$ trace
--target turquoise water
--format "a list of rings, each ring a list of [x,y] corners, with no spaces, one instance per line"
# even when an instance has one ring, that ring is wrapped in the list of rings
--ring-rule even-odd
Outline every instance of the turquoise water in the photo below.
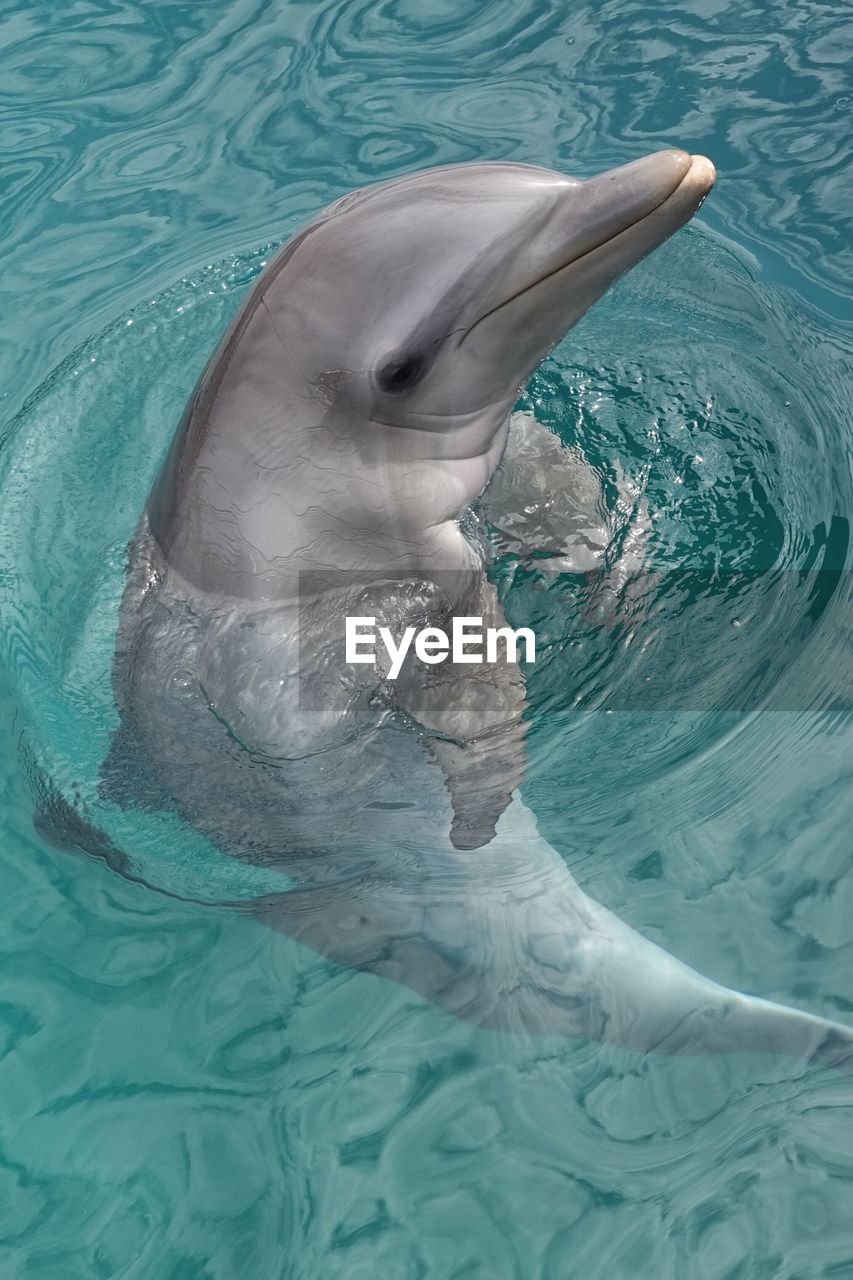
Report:
[[[267,873],[234,865],[167,816],[98,813],[130,858],[129,876],[42,843],[31,825],[33,783],[48,771],[62,790],[95,806],[99,765],[115,720],[108,674],[124,550],[188,391],[228,319],[271,250],[317,208],[355,186],[424,165],[487,157],[536,161],[584,176],[670,144],[711,155],[721,180],[698,219],[602,301],[534,378],[523,404],[588,456],[614,508],[625,489],[650,513],[649,642],[638,650],[620,629],[577,621],[584,581],[505,555],[497,570],[509,613],[534,620],[548,646],[531,679],[530,769],[522,794],[586,891],[669,951],[722,982],[853,1023],[850,666],[851,355],[849,123],[853,42],[842,5],[694,4],[392,3],[81,3],[5,8],[0,38],[0,139],[4,181],[0,569],[4,832],[0,849],[0,1275],[4,1279],[264,1280],[661,1278],[853,1278],[853,1092],[849,1080],[779,1061],[647,1058],[600,1045],[510,1041],[474,1031],[400,988],[335,966],[217,903],[267,891]]]

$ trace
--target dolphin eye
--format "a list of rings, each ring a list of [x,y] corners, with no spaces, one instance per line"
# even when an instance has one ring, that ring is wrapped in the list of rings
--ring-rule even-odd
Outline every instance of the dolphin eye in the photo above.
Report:
[[[409,389],[417,383],[425,369],[425,361],[423,357],[415,353],[404,353],[392,356],[379,370],[377,376],[377,384],[382,391],[390,393],[402,392]]]

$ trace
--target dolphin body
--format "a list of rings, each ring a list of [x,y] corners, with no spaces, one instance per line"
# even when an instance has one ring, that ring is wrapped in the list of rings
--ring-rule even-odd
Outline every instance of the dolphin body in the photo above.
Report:
[[[124,805],[172,808],[229,854],[282,869],[289,887],[254,905],[259,918],[337,961],[405,984],[460,1017],[490,1029],[591,1038],[659,1052],[769,1052],[845,1063],[853,1052],[851,1028],[720,987],[642,938],[582,892],[515,792],[524,769],[524,679],[512,664],[407,663],[393,683],[381,663],[347,665],[343,655],[344,616],[372,616],[398,634],[407,625],[442,626],[459,613],[501,624],[501,607],[485,574],[485,553],[465,526],[466,511],[484,490],[505,449],[512,405],[533,368],[613,281],[690,219],[714,183],[714,167],[704,158],[666,150],[586,181],[516,163],[474,163],[423,172],[356,192],[335,203],[292,239],[262,274],[207,367],[188,406],[132,544],[113,675],[121,723],[104,769],[104,791]]]

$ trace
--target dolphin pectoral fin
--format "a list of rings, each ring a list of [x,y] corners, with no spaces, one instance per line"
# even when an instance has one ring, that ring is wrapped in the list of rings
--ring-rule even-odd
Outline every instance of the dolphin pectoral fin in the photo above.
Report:
[[[460,850],[478,849],[489,843],[494,836],[498,820],[511,802],[513,794],[522,781],[525,767],[524,724],[518,721],[505,731],[498,731],[461,744],[443,739],[427,739],[427,746],[441,767],[450,796],[453,813],[450,835],[451,845]]]
[[[428,667],[415,660],[408,660],[396,685],[395,702],[419,727],[429,751],[443,771],[452,804],[451,844],[458,849],[477,849],[488,843],[495,834],[496,823],[508,806],[524,774],[526,762],[524,709],[526,705],[526,687],[522,670],[508,652],[493,661],[480,655],[455,662],[452,657],[437,666]],[[477,582],[477,596],[464,606],[474,618],[479,616],[485,629],[506,627],[506,620],[494,586],[484,577]]]

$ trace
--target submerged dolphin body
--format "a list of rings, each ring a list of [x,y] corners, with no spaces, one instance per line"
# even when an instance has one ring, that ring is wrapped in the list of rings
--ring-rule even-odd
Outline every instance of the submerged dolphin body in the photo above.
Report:
[[[524,685],[517,668],[507,664],[425,666],[411,658],[393,683],[379,664],[348,666],[343,659],[344,616],[372,616],[398,634],[406,625],[441,626],[462,613],[500,625],[501,608],[484,572],[484,554],[459,523],[487,484],[504,451],[512,402],[537,363],[614,280],[691,218],[714,182],[713,166],[703,158],[667,150],[582,183],[540,168],[508,163],[460,165],[414,175],[354,193],[333,205],[288,244],[260,277],[195,390],[133,543],[115,663],[115,686],[122,724],[105,767],[105,789],[128,805],[170,806],[234,857],[279,866],[293,887],[256,905],[262,919],[337,961],[391,978],[482,1027],[598,1038],[659,1052],[760,1051],[842,1059],[853,1047],[851,1029],[716,986],[651,944],[582,893],[515,793],[524,765]]]

